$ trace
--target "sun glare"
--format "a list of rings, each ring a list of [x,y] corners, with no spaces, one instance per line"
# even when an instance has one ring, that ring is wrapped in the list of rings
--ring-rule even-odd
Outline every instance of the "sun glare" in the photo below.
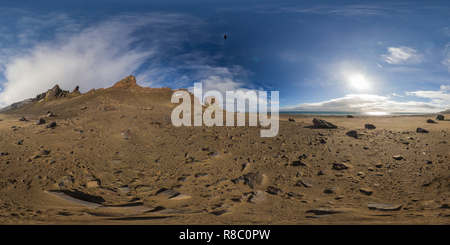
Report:
[[[349,82],[350,80],[350,85],[354,88],[358,90],[364,90],[369,88],[369,84],[365,78],[360,74],[356,75],[355,75],[351,77],[350,76]]]

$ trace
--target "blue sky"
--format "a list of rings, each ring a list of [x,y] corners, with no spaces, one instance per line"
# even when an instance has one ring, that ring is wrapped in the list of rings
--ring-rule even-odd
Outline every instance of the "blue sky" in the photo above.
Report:
[[[0,105],[5,105],[34,96],[58,84],[65,90],[71,90],[78,84],[82,93],[94,88],[108,87],[130,74],[135,75],[139,85],[155,87],[192,88],[194,83],[201,82],[204,90],[233,91],[239,90],[279,91],[280,108],[286,110],[358,111],[437,112],[450,108],[450,5],[444,1],[277,1],[141,1],[22,1],[0,1]]]

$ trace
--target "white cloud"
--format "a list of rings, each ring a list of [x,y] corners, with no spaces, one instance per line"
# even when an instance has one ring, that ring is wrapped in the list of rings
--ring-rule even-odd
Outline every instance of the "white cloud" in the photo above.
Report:
[[[419,63],[421,58],[420,57],[417,53],[417,50],[414,49],[409,47],[402,46],[400,47],[388,47],[388,52],[391,54],[387,55],[381,55],[381,59],[388,63],[393,64],[402,64],[415,63]]]
[[[395,93],[391,94],[394,96],[401,97],[403,97],[403,95],[399,95]]]
[[[443,105],[430,102],[415,102],[417,101],[400,102],[389,100],[389,96],[382,96],[370,94],[349,94],[344,96],[344,97],[316,103],[305,103],[294,106],[283,107],[282,110],[299,111],[337,111],[360,112],[432,112],[430,111],[438,112],[446,109],[448,105]]]

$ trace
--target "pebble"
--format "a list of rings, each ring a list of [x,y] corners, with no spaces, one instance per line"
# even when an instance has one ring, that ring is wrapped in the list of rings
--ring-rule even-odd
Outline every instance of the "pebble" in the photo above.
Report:
[[[120,132],[120,134],[124,139],[129,139],[132,135],[131,131],[127,129],[123,130]]]

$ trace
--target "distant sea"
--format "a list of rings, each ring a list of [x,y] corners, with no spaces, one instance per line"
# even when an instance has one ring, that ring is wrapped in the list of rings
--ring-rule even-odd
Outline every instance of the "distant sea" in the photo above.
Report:
[[[344,111],[346,112],[334,111],[281,111],[280,109],[279,113],[282,114],[293,114],[314,115],[416,115],[425,114],[429,114],[431,113],[427,113],[407,112],[352,112]]]

